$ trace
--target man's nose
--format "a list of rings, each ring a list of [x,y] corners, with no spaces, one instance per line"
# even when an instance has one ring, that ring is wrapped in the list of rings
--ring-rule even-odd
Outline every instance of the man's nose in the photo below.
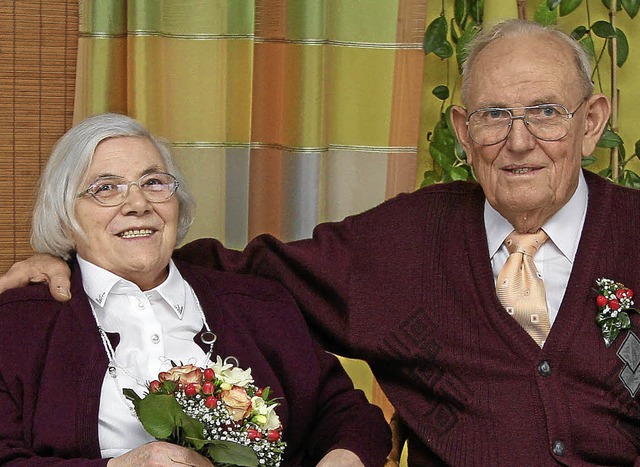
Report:
[[[525,116],[513,116],[510,131],[507,137],[507,146],[510,150],[517,151],[524,151],[532,149],[535,144],[535,136],[531,133],[524,117]]]

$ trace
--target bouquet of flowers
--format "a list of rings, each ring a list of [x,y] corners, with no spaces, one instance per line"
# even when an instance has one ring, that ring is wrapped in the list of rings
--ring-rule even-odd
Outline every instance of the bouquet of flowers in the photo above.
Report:
[[[250,369],[244,370],[238,367],[237,361],[232,357],[223,360],[217,355],[216,362],[205,368],[188,365],[176,366],[158,375],[158,379],[150,382],[148,392],[142,399],[131,389],[124,389],[123,393],[133,404],[137,415],[147,432],[156,438],[193,449],[213,461],[216,466],[279,466],[286,444],[281,438],[282,426],[275,410],[277,403],[269,398],[269,388],[260,388],[254,384]]]
[[[606,347],[610,346],[622,330],[631,329],[631,320],[628,313],[639,311],[633,308],[634,302],[632,298],[634,294],[633,290],[626,287],[623,284],[607,278],[600,278],[595,281],[598,287],[596,300],[598,311],[596,318],[596,322],[600,328]]]

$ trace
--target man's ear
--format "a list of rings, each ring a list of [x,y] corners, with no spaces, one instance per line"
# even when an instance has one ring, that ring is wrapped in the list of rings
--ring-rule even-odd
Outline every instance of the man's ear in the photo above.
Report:
[[[455,105],[451,107],[450,116],[451,123],[456,135],[457,139],[467,154],[467,161],[470,165],[472,162],[471,140],[468,133],[468,128],[466,124],[467,115],[467,111],[462,107]]]
[[[611,112],[611,105],[608,97],[603,94],[595,94],[588,99],[585,104],[586,111],[584,125],[584,135],[582,143],[582,157],[589,157],[594,151],[597,143],[605,129]]]

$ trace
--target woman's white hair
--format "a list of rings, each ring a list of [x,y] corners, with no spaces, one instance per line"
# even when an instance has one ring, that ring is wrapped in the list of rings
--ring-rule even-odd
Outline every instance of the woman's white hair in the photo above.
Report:
[[[195,205],[194,199],[188,188],[185,180],[174,162],[168,145],[154,136],[137,121],[124,115],[109,113],[88,118],[75,126],[62,136],[54,148],[41,177],[40,186],[32,218],[31,245],[36,252],[47,253],[68,259],[75,250],[75,243],[71,234],[84,235],[75,215],[74,205],[92,160],[97,146],[104,140],[121,137],[139,137],[149,140],[159,151],[168,172],[175,176],[179,183],[179,187],[175,194],[179,204],[177,244],[183,240],[193,220]]]
[[[483,29],[468,44],[466,48],[466,58],[463,64],[463,76],[461,92],[461,102],[467,107],[470,92],[472,85],[472,69],[475,64],[478,54],[486,47],[494,41],[501,38],[518,38],[525,41],[529,36],[539,35],[545,35],[556,40],[570,49],[574,58],[574,64],[580,81],[576,85],[581,87],[583,99],[589,97],[593,92],[594,87],[591,77],[592,72],[591,61],[587,53],[581,45],[569,35],[552,26],[544,26],[537,23],[524,20],[512,19],[500,22],[489,29]]]

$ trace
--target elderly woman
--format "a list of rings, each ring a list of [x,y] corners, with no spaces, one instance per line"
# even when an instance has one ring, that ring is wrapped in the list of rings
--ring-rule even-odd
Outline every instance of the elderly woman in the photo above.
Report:
[[[257,384],[271,387],[271,395],[281,401],[277,411],[283,426],[282,438],[287,444],[282,465],[382,466],[389,448],[388,429],[379,409],[368,404],[362,393],[355,390],[335,358],[321,350],[311,339],[291,297],[280,285],[265,280],[202,269],[171,261],[172,251],[185,235],[192,221],[193,201],[167,147],[129,117],[106,113],[83,121],[60,139],[45,169],[34,214],[32,242],[34,250],[68,258],[72,269],[72,300],[63,304],[53,300],[44,284],[13,290],[0,297],[0,464],[146,465],[210,465],[209,461],[187,448],[154,440],[141,425],[121,389],[132,388],[141,394],[148,390],[146,385],[174,362],[190,362],[202,367],[214,356],[234,356],[243,368],[250,367]]]

